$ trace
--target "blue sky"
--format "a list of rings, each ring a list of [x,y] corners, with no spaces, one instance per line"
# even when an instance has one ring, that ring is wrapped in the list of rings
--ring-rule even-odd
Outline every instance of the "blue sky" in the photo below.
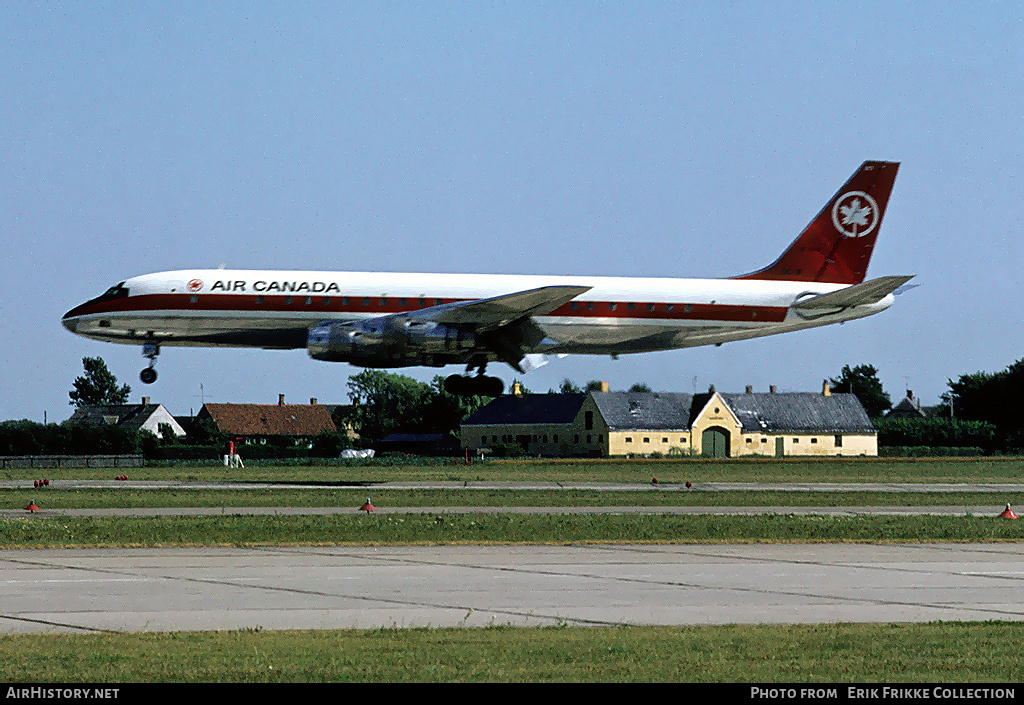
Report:
[[[335,3],[6,3],[0,11],[0,159],[3,274],[0,419],[65,420],[71,413],[67,394],[85,356],[102,356],[121,381],[182,415],[197,410],[203,401],[347,401],[346,379],[358,369],[310,360],[305,352],[164,348],[156,385],[143,386],[136,376],[145,363],[138,348],[78,339],[59,325],[63,312],[129,276],[168,269],[203,267],[714,277],[750,272],[774,260],[862,161],[881,158],[902,164],[868,275],[914,274],[919,285],[881,315],[838,326],[727,345],[619,358],[576,356],[556,360],[522,379],[534,391],[601,378],[620,390],[638,381],[664,391],[768,389],[813,391],[847,364],[874,364],[895,403],[908,387],[930,404],[962,373],[1000,370],[1024,355],[1017,320],[1020,264],[1024,24],[1020,3],[815,2],[776,3]],[[428,381],[437,370],[410,369],[407,374]],[[516,375],[506,366],[492,366],[508,383]]]

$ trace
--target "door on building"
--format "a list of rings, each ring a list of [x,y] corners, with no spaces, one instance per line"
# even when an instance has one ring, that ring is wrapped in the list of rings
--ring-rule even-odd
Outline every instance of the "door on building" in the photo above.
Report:
[[[775,447],[775,457],[780,458],[784,457],[784,439],[780,437],[776,438]]]
[[[720,458],[725,458],[729,457],[729,433],[726,429],[719,427],[711,427],[702,432],[702,454],[705,457]]]

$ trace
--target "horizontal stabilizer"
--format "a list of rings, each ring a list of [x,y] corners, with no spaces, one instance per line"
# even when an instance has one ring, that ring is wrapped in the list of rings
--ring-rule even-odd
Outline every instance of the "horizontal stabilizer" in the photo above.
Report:
[[[792,306],[796,309],[820,309],[843,308],[877,303],[891,293],[895,291],[911,279],[912,276],[893,276],[881,277],[825,294],[820,295],[799,301]]]

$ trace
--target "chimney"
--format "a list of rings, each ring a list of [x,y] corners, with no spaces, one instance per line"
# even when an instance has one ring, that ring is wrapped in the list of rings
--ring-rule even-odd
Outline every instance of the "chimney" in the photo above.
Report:
[[[283,394],[279,394],[279,398],[278,403],[279,406],[284,406],[285,404],[285,395]]]
[[[753,386],[749,385],[748,384],[745,388],[745,393],[749,395],[753,393]]]
[[[778,391],[776,385],[770,385],[769,390],[770,394],[774,394]]]
[[[602,392],[608,392],[609,390],[609,386],[607,382],[605,381],[601,381],[600,384],[599,390]]]
[[[309,402],[311,406],[316,405],[317,405],[317,398],[313,397],[315,398],[310,398],[310,402]]]
[[[822,396],[827,397],[831,395],[829,383],[827,379],[823,381]]]
[[[142,396],[142,405],[147,406],[150,404],[150,397],[146,396]]]
[[[708,390],[710,394],[714,394],[716,390],[714,385],[712,384],[710,385],[709,386],[709,390]]]

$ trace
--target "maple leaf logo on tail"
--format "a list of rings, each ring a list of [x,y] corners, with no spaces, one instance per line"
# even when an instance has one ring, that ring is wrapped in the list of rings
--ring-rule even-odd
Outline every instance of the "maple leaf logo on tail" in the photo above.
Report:
[[[874,230],[878,222],[878,208],[874,199],[866,193],[858,191],[852,191],[844,194],[835,200],[832,211],[832,220],[836,229],[843,237],[850,238],[864,237]]]

